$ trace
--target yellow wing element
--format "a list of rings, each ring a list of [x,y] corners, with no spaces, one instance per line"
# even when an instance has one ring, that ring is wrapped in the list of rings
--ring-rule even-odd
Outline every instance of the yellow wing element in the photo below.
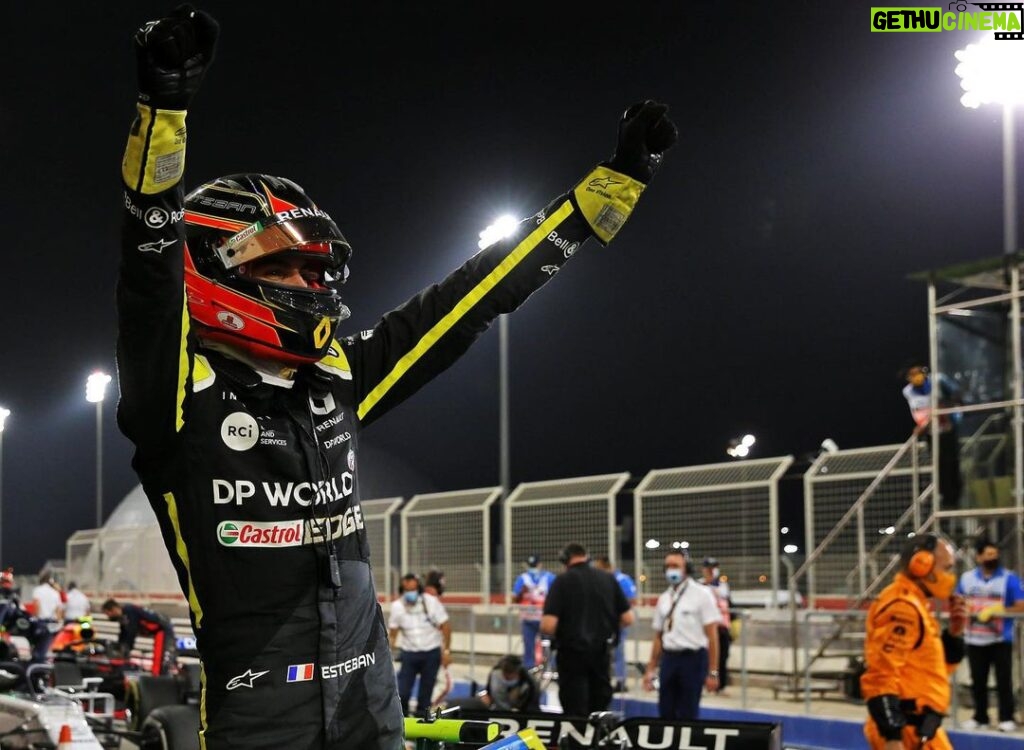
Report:
[[[214,383],[216,379],[216,375],[205,356],[196,353],[193,360],[193,370],[192,374],[193,386],[193,392],[198,392],[205,389]]]
[[[330,347],[327,354],[317,363],[318,367],[344,380],[352,380],[351,367],[343,350],[338,342],[334,341]]]
[[[645,187],[643,184],[627,176],[603,166],[599,166],[583,179],[574,190],[574,195],[581,212],[602,245],[609,243],[629,217]]]
[[[533,728],[528,728],[519,731],[519,732],[482,747],[481,750],[547,750],[545,746]]]

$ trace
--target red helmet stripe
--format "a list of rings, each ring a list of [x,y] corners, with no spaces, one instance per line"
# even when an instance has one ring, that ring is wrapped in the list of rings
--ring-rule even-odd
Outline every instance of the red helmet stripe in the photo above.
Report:
[[[314,243],[307,243],[300,246],[299,249],[303,252],[330,254],[332,251],[331,243],[327,242],[316,242]]]
[[[276,214],[276,213],[289,211],[298,208],[298,206],[292,203],[277,197],[272,193],[265,183],[261,182],[261,184],[267,196],[270,203],[272,213]]]
[[[186,223],[194,224],[233,232],[237,232],[250,225],[246,222],[241,222],[209,216],[204,214],[186,211],[185,216]]]
[[[267,304],[245,296],[237,291],[230,290],[202,276],[193,270],[186,267],[186,285],[201,297],[210,314],[215,315],[217,309],[229,310],[254,321],[261,321],[274,325],[279,325],[272,308]],[[203,324],[214,325],[212,321],[203,320],[203,314],[197,314],[196,316]]]

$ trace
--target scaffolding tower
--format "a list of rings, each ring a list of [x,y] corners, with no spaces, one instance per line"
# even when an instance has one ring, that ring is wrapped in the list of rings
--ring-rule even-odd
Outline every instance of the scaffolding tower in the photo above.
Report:
[[[938,490],[934,499],[934,516],[938,526],[963,544],[982,534],[1001,547],[1018,570],[1024,561],[1024,383],[1022,375],[1021,267],[1024,255],[1019,252],[915,275],[911,278],[928,282],[929,364],[932,375],[931,404],[932,482]],[[962,480],[962,491],[958,497],[943,497],[943,461],[957,460]],[[958,394],[953,403],[940,404],[939,375],[951,380]],[[957,431],[956,455],[940,450],[940,437],[949,429]]]

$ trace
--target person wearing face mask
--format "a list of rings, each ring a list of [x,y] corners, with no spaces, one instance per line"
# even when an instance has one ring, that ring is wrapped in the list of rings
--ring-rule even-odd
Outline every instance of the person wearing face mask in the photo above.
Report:
[[[931,403],[933,384],[938,386],[938,406],[943,409],[963,403],[960,388],[953,379],[941,373],[933,377],[928,367],[915,362],[904,369],[903,373],[906,383],[902,391],[915,424],[914,434],[921,434],[929,429],[931,420]],[[958,413],[940,415],[938,444],[939,462],[938,488],[943,509],[959,508],[963,483],[959,463],[959,447],[958,426],[962,416]]]
[[[963,658],[965,648],[963,636],[968,617],[966,604],[962,597],[953,594],[958,580],[954,570],[956,558],[952,544],[932,533],[912,536],[901,552],[899,569],[892,583],[882,591],[869,610],[866,621],[865,658],[866,670],[861,677],[861,689],[869,714],[863,731],[872,750],[891,750],[927,748],[931,750],[949,750],[953,747],[940,725],[950,706],[949,676]],[[932,599],[950,603],[949,627],[943,632],[934,612]]]
[[[519,604],[523,647],[523,666],[529,669],[535,666],[538,635],[546,596],[555,577],[550,571],[544,570],[539,555],[531,553],[526,559],[527,570],[519,575],[513,585],[513,601]]]
[[[1019,577],[1000,565],[1000,549],[991,541],[980,539],[975,546],[977,567],[962,574],[956,591],[966,597],[968,607],[973,616],[965,636],[971,676],[974,715],[960,726],[965,729],[983,729],[989,727],[988,706],[988,681],[990,670],[995,668],[999,720],[997,726],[1000,731],[1013,732],[1017,726],[1014,720],[1014,699],[1012,681],[1012,654],[1013,620],[1003,617],[1007,612],[1024,612],[1024,594]]]
[[[540,711],[540,690],[535,680],[524,666],[520,657],[512,653],[502,657],[489,674],[483,691],[472,697],[447,701],[448,707],[458,706],[464,716],[474,712],[497,711],[530,712]]]
[[[416,574],[408,573],[402,577],[398,598],[393,601],[389,621],[389,633],[391,648],[401,650],[401,665],[398,676],[398,691],[403,714],[409,715],[409,705],[415,680],[419,676],[419,689],[417,693],[417,713],[424,716],[429,709],[439,668],[448,666],[451,660],[450,650],[451,628],[447,612],[437,597],[425,592],[422,582]]]
[[[687,559],[681,551],[673,551],[665,556],[664,567],[668,587],[658,598],[652,623],[654,634],[650,657],[643,681],[645,690],[653,690],[655,675],[659,678],[658,716],[670,720],[695,720],[699,718],[699,706],[703,687],[714,693],[719,687],[718,627],[722,617],[715,596],[709,588],[687,575]]]

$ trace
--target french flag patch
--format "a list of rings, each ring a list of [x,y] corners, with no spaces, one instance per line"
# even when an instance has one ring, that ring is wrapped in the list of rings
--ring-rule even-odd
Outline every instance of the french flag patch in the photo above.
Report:
[[[314,663],[306,663],[308,664],[291,665],[288,667],[287,682],[300,682],[313,680],[314,674]]]

